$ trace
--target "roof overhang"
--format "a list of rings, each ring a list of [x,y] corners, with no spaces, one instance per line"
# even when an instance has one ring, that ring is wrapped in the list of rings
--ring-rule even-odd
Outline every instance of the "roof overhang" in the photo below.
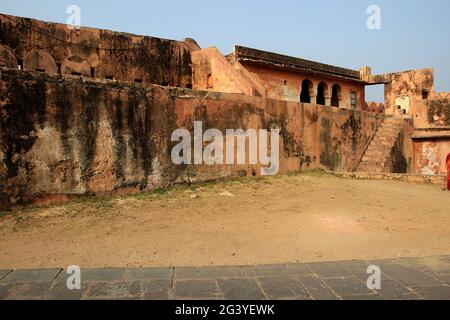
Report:
[[[331,78],[339,78],[345,80],[358,82],[364,84],[368,83],[362,80],[361,80],[359,71],[338,67],[331,65],[316,62],[299,58],[264,51],[235,45],[233,54],[235,59],[241,63],[244,64],[256,66],[261,66],[269,68],[294,72],[306,73]]]

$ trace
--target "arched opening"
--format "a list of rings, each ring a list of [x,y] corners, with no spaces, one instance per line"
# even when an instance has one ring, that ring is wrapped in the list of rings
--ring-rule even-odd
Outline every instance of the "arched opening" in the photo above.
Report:
[[[8,47],[4,46],[0,44],[0,66],[12,69],[18,69],[18,62],[12,50]]]
[[[333,84],[332,91],[331,106],[340,108],[341,91],[342,93],[341,87],[337,84],[335,84],[334,86]]]
[[[54,75],[58,74],[58,67],[52,56],[43,50],[31,50],[24,59],[23,66],[25,70],[33,71],[42,72],[49,74]]]
[[[207,77],[207,84],[206,89],[213,89],[214,87],[212,74],[208,74]]]
[[[90,65],[86,60],[81,57],[77,55],[74,55],[67,58],[62,62],[61,67],[61,74],[64,75],[71,75],[76,76],[91,77],[92,75],[92,69]]]
[[[313,85],[311,81],[306,79],[302,83],[301,93],[300,98],[300,102],[305,103],[311,103],[311,94],[313,87]]]
[[[326,105],[326,97],[328,94],[328,88],[326,84],[324,82],[320,82],[317,89],[317,104],[320,105]]]

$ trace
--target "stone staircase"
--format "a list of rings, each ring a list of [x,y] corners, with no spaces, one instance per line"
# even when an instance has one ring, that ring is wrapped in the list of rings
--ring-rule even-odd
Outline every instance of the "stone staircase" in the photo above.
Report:
[[[357,169],[358,172],[383,173],[390,170],[386,168],[390,158],[391,152],[397,141],[401,130],[402,130],[404,119],[403,117],[387,117],[383,122],[372,141],[370,143]]]

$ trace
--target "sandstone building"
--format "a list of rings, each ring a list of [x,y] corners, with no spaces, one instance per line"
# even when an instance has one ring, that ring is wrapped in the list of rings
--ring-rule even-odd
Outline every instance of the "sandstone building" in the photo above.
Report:
[[[191,129],[195,120],[202,121],[210,128],[226,129],[275,128],[281,131],[281,172],[311,168],[320,168],[338,171],[394,172],[427,175],[446,174],[445,159],[450,149],[450,93],[435,93],[432,68],[373,76],[369,67],[353,70],[235,45],[232,54],[225,55],[215,48],[200,48],[193,39],[176,41],[89,28],[71,29],[64,25],[0,14],[0,210],[23,204],[82,194],[138,191],[167,186],[173,184],[242,175],[255,175],[259,172],[254,165],[175,166],[170,160],[171,133],[179,127]],[[365,86],[383,84],[385,88],[385,101],[381,103],[365,103]]]

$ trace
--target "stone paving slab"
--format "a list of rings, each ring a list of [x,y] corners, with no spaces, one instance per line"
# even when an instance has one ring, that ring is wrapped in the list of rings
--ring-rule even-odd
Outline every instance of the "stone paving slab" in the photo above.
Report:
[[[328,278],[323,280],[325,284],[333,290],[338,296],[343,297],[374,294],[375,292],[372,290],[368,289],[367,285],[354,276],[349,277],[333,278]]]
[[[184,267],[176,268],[175,275],[175,279],[204,279],[227,278],[231,278],[244,277],[243,271],[241,267],[208,267],[200,268]]]
[[[163,279],[161,280],[152,280],[147,282],[143,282],[142,285],[143,292],[142,299],[149,300],[170,300],[170,292],[172,288],[172,280]]]
[[[306,275],[314,273],[305,265],[303,264],[288,264],[286,265],[269,265],[253,266],[249,266],[243,267],[243,271],[247,277],[268,277],[287,276]]]
[[[67,290],[67,281],[70,276],[63,269],[35,270],[0,270],[0,300],[104,300],[108,299],[129,300],[216,300],[220,299],[231,300],[376,300],[384,299],[391,300],[450,300],[450,256],[445,256],[418,258],[402,258],[368,261],[359,260],[317,263],[307,263],[230,267],[203,267],[116,269],[81,269],[81,290]],[[371,265],[379,266],[382,272],[381,290],[372,290],[367,287],[367,268]]]
[[[306,290],[311,298],[315,300],[338,300],[339,298],[332,291],[321,279],[316,276],[312,275],[307,275],[303,276],[296,276],[296,278]]]
[[[415,291],[421,296],[425,299],[430,300],[450,300],[450,287],[448,286],[435,286],[431,287],[422,287],[414,288]]]
[[[420,297],[410,289],[407,288],[403,286],[397,282],[393,280],[386,280],[382,281],[382,287],[380,290],[376,290],[376,292],[380,294],[385,298],[389,300],[420,299]]]
[[[265,300],[267,299],[256,279],[246,278],[236,278],[234,279],[219,279],[218,282],[223,297],[227,300]]]
[[[352,275],[349,271],[344,268],[339,264],[335,262],[326,262],[322,263],[311,263],[306,265],[312,270],[312,272],[316,274],[322,278],[332,278],[345,277],[352,276]]]
[[[274,300],[280,299],[284,300],[293,299],[293,300],[310,299],[311,298],[301,283],[294,278],[285,276],[280,276],[278,277],[266,277],[258,279],[261,286],[267,297]]]
[[[83,281],[124,281],[125,279],[125,275],[127,271],[126,269],[83,269],[82,272]]]
[[[172,279],[174,270],[173,268],[143,268],[139,269],[131,269],[127,270],[125,277],[129,280],[142,280],[140,281],[147,280],[168,279]]]
[[[369,265],[367,262],[360,260],[356,260],[352,261],[344,261],[338,262],[338,264],[362,281],[366,281],[368,276],[367,273],[367,269]]]
[[[23,282],[39,282],[52,281],[58,276],[62,269],[44,269],[46,270],[38,269],[33,270],[15,270],[11,272],[2,279],[0,283]]]
[[[13,270],[0,270],[0,280],[2,279],[12,271]]]
[[[174,284],[174,297],[177,299],[216,299],[220,297],[220,293],[218,284],[217,280],[213,279],[196,279],[194,280],[176,280]]]
[[[392,279],[394,279],[402,285],[407,287],[418,286],[435,286],[441,284],[438,280],[434,278],[430,275],[420,271],[417,269],[411,266],[399,264],[387,264],[385,265],[381,264],[380,267],[383,273],[387,275]]]

